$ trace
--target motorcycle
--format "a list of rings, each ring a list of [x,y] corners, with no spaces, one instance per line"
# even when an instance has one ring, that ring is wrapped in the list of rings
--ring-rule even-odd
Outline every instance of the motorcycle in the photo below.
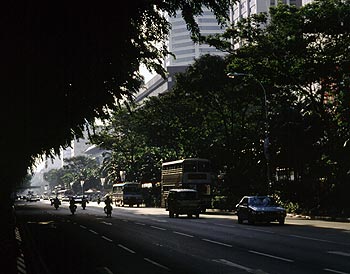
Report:
[[[84,200],[82,202],[82,206],[83,210],[85,210],[87,202]]]
[[[69,206],[70,212],[71,210],[72,215],[74,215],[77,208],[78,207],[74,204],[72,204]]]
[[[111,217],[112,210],[112,206],[110,205],[106,205],[104,208],[104,212],[106,213],[107,217]]]
[[[57,201],[54,202],[54,206],[56,210],[58,209],[60,204],[61,204],[61,202],[57,200]]]

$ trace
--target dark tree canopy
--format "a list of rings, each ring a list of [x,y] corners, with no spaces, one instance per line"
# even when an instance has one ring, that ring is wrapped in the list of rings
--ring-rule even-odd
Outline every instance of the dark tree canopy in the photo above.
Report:
[[[168,52],[164,42],[168,34],[169,26],[161,12],[167,12],[172,16],[180,8],[194,36],[198,38],[198,29],[192,16],[201,14],[202,4],[213,9],[220,19],[225,17],[229,0],[181,1],[135,0],[133,1],[110,1],[106,2],[66,1],[53,2],[35,1],[31,2],[21,1],[2,5],[2,12],[0,21],[2,37],[2,67],[1,116],[2,133],[0,138],[4,154],[1,163],[2,170],[0,180],[1,186],[13,186],[25,175],[37,156],[59,151],[60,146],[68,146],[72,138],[79,137],[86,122],[104,114],[103,110],[105,106],[112,108],[116,100],[130,97],[140,86],[142,79],[138,71],[140,63],[144,63],[148,67],[164,74],[161,66],[163,58]]]

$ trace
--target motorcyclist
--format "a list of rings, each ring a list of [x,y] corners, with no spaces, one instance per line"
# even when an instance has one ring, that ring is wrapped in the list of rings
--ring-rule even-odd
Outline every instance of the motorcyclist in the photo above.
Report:
[[[87,202],[87,200],[83,195],[82,200],[82,208],[85,209]]]
[[[69,207],[72,213],[73,215],[77,207],[75,204],[75,201],[73,197],[71,197],[70,202],[70,203]]]
[[[61,203],[58,198],[57,195],[54,199],[53,203],[56,209],[58,208]]]
[[[109,214],[109,216],[111,215],[112,207],[112,200],[107,194],[105,201],[104,200],[105,204],[104,211],[107,215],[108,216]]]

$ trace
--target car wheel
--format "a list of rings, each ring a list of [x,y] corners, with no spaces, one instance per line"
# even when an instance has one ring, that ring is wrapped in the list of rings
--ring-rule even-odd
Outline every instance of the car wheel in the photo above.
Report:
[[[283,225],[285,222],[285,218],[280,218],[278,222],[279,222],[280,225]]]

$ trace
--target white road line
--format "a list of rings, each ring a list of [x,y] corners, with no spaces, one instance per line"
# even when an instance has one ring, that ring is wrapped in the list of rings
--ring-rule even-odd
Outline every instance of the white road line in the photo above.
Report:
[[[113,274],[113,273],[109,268],[105,267],[102,267],[97,269],[98,271],[98,273],[109,274]]]
[[[135,224],[145,226],[145,224],[143,223],[135,222]]]
[[[99,233],[91,229],[89,229],[90,233],[91,231],[92,233],[97,235]]]
[[[147,259],[149,258],[144,258],[144,260],[148,262],[161,268],[167,270],[171,270],[169,268],[158,263],[153,261],[154,260]]]
[[[333,243],[338,244],[337,242],[326,240],[316,238],[306,237],[297,235],[289,234],[291,235],[287,235],[289,236],[297,238],[310,240],[322,242]]]
[[[266,233],[275,234],[275,232],[263,230],[263,229],[248,228],[245,229],[255,231],[259,232],[263,232]]]
[[[231,225],[220,224],[216,224],[214,225],[220,226],[233,228],[237,226]]]
[[[126,247],[121,244],[118,244],[119,247],[133,254],[137,253],[136,252]]]
[[[151,220],[162,223],[166,223],[169,221],[156,219],[151,219]]]
[[[81,228],[86,229],[87,227],[83,225],[80,225]]]
[[[343,252],[339,251],[329,251],[326,253],[332,254],[344,256],[346,256],[350,257],[350,253]]]
[[[201,239],[204,241],[220,245],[228,247],[232,247],[232,245],[227,244],[211,240],[207,239]]]
[[[326,268],[322,270],[326,271],[339,274],[349,274],[349,272],[344,272],[331,269]]]
[[[195,236],[191,235],[179,232],[175,231],[173,231],[173,233],[184,236],[189,237],[193,237]]]
[[[164,231],[167,229],[155,226],[149,226],[155,229],[161,230]]]
[[[106,225],[110,225],[111,227],[112,223],[104,222],[105,221],[101,222],[99,222]]]
[[[237,264],[227,260],[223,259],[218,259],[220,260],[212,260],[212,261],[226,265],[240,269],[244,270],[250,273],[252,273],[253,270],[250,268],[246,267],[242,265]]]
[[[113,240],[104,236],[102,236],[102,238],[110,242],[113,242]]]
[[[248,251],[251,253],[253,253],[259,255],[268,257],[284,261],[289,262],[294,262],[293,260],[289,259],[276,256],[268,254],[255,251],[251,250]]]

